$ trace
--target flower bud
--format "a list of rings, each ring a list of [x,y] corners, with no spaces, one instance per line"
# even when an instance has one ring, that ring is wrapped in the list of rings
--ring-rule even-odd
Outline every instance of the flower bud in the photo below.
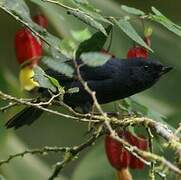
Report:
[[[46,17],[42,14],[38,14],[40,15],[36,15],[33,17],[33,21],[37,23],[39,25],[45,28],[48,28],[48,21]]]

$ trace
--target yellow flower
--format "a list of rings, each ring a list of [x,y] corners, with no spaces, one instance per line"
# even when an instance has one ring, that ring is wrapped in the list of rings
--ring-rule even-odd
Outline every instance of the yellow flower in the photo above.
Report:
[[[34,73],[33,68],[34,67],[27,66],[23,67],[20,71],[19,78],[22,91],[23,90],[30,91],[36,87],[40,86],[39,85],[36,81],[33,80]]]

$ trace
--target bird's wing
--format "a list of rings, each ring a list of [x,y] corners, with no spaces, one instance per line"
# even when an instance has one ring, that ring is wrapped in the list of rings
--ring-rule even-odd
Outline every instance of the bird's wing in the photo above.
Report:
[[[84,65],[80,68],[80,72],[82,77],[85,81],[94,80],[92,81],[101,80],[112,79],[113,76],[114,78],[115,73],[117,73],[119,69],[121,64],[121,60],[113,59],[113,58],[108,61],[108,62],[101,66],[96,67],[92,67],[85,65]],[[60,84],[64,85],[65,84],[70,83],[74,81],[78,81],[77,80],[76,72],[75,75],[71,78],[66,76],[62,74],[51,69],[47,69],[45,72],[49,75],[53,77],[58,80]],[[81,63],[78,60],[79,64]]]
[[[114,59],[113,58],[108,61],[108,62],[101,66],[95,67],[86,66],[86,65],[81,67],[80,70],[82,77],[85,81],[93,80],[97,81],[95,80],[101,80],[112,79],[118,71],[120,66],[120,60]]]
[[[63,74],[52,69],[46,69],[45,71],[47,75],[48,75],[56,79],[56,81],[57,79],[59,83],[63,85],[67,83],[69,83],[75,80],[74,77],[69,77]]]

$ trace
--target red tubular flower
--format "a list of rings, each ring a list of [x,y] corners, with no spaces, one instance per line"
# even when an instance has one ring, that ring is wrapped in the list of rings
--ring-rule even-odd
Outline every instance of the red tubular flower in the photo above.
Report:
[[[120,143],[113,139],[109,136],[106,136],[105,141],[105,148],[107,157],[111,165],[118,170],[124,169],[130,167],[128,168],[137,169],[143,169],[144,167],[144,163],[134,156],[127,151]],[[118,133],[120,137],[125,139],[126,141],[132,145],[137,147],[142,150],[147,150],[147,145],[148,147],[147,141],[146,139],[136,136],[132,134],[128,131],[123,131],[125,132],[120,132]]]
[[[129,154],[123,147],[120,143],[113,139],[109,136],[106,136],[105,141],[105,148],[107,157],[111,165],[118,170],[120,170],[124,168],[127,168],[128,167],[130,162],[130,158]]]
[[[134,47],[130,49],[129,50],[127,54],[127,58],[131,59],[132,58],[144,58],[146,60],[148,57],[148,52],[145,48],[141,47]]]
[[[42,55],[42,47],[40,43],[37,39],[37,38],[33,36],[31,32],[26,28],[23,28],[16,32],[15,39],[15,47],[17,62],[20,64],[22,64],[26,62],[26,61],[30,63],[31,64],[37,64],[39,59]]]
[[[145,60],[148,59],[148,50],[145,48],[140,46],[137,46],[130,48],[127,54],[127,58],[131,59],[132,58],[144,58]],[[152,28],[148,27],[150,28],[146,28],[144,34],[144,40],[146,44],[150,47],[151,47],[151,40]]]
[[[33,21],[37,23],[39,25],[45,28],[48,28],[48,21],[46,17],[42,14],[38,14],[40,15],[36,15],[33,17]]]
[[[136,136],[132,134],[128,131],[124,132],[126,133],[126,138],[128,142],[132,145],[137,147],[142,150],[145,150],[146,151],[148,147],[148,143],[146,139]],[[144,163],[138,159],[138,158],[131,154],[130,155],[130,162],[129,167],[133,169],[143,169],[144,167]]]

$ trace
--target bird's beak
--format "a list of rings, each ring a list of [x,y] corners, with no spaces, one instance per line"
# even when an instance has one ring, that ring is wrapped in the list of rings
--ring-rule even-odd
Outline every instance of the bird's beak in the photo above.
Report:
[[[162,75],[167,73],[173,69],[173,67],[169,66],[163,66],[161,70],[160,75]]]

